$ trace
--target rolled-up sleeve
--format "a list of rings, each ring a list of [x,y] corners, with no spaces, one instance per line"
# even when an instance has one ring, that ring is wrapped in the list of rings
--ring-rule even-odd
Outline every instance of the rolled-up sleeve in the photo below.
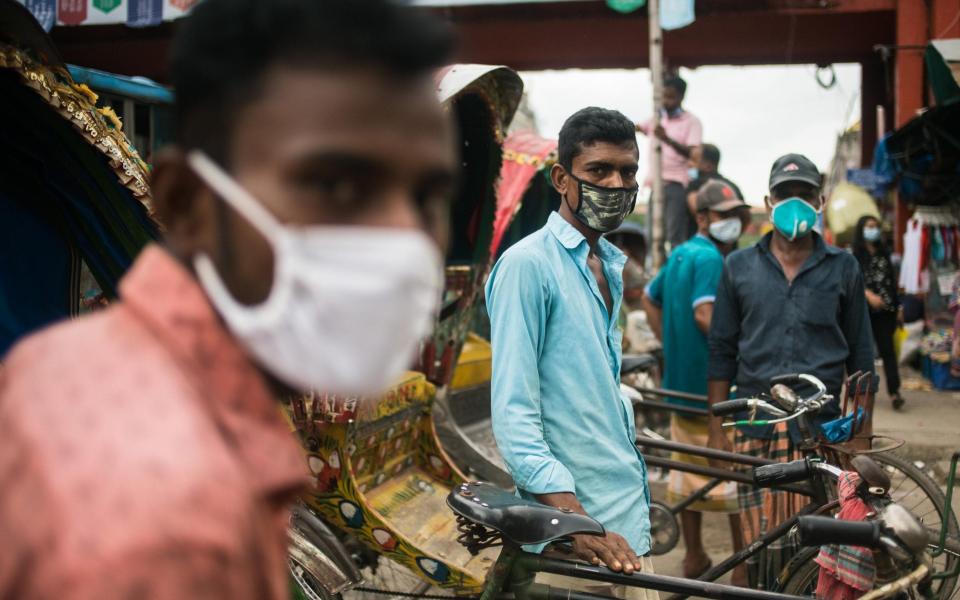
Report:
[[[737,373],[737,363],[740,332],[740,311],[730,268],[728,263],[723,269],[715,297],[708,341],[709,355],[707,380],[733,381]]]
[[[536,258],[519,251],[507,251],[491,272],[486,288],[486,300],[491,323],[492,365],[492,422],[497,445],[519,489],[532,494],[575,492],[573,475],[551,452],[545,440],[541,415],[541,402],[538,363],[544,340],[548,310],[549,294]]]
[[[841,328],[847,343],[849,351],[845,366],[847,373],[864,372],[874,372],[874,343],[865,294],[863,278],[859,266],[853,258],[849,257],[847,268],[847,275],[843,278],[847,283],[847,288],[842,298],[841,315]],[[872,387],[876,392],[876,381]]]
[[[663,301],[663,282],[665,269],[664,267],[657,275],[645,288],[645,293],[652,303],[659,307],[662,307]]]

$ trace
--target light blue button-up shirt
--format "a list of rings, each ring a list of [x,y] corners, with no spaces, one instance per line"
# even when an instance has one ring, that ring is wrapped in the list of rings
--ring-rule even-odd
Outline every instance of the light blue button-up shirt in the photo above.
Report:
[[[493,352],[492,397],[492,422],[497,444],[522,496],[529,497],[536,494],[574,492],[588,513],[608,529],[623,536],[639,555],[649,552],[649,496],[646,467],[634,443],[636,435],[632,406],[619,390],[622,334],[616,321],[623,293],[622,269],[626,258],[618,249],[602,238],[597,248],[613,301],[612,312],[608,314],[598,286],[587,264],[589,246],[584,236],[556,213],[551,214],[545,226],[508,249],[492,270],[486,288]]]

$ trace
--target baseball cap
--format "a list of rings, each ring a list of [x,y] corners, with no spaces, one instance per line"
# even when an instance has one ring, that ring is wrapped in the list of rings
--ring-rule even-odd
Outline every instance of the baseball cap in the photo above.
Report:
[[[731,186],[725,182],[720,180],[711,180],[701,187],[696,196],[696,210],[699,212],[705,210],[709,210],[717,212],[724,212],[746,205],[737,195]]]
[[[820,172],[811,160],[800,154],[791,153],[782,156],[774,162],[770,173],[769,186],[771,190],[780,184],[794,181],[806,183],[819,188],[822,184]]]

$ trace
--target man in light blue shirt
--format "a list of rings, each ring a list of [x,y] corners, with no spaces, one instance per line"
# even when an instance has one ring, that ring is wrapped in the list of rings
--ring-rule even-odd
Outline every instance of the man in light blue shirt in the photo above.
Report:
[[[558,160],[550,175],[562,199],[558,212],[551,214],[545,226],[508,249],[492,270],[486,289],[493,350],[492,403],[493,425],[497,443],[522,496],[594,517],[607,528],[606,536],[574,536],[573,551],[582,559],[627,573],[649,569],[649,559],[640,560],[650,549],[649,496],[646,467],[636,447],[632,405],[619,391],[622,334],[616,322],[623,291],[622,270],[626,257],[601,235],[616,228],[633,209],[637,192],[638,151],[632,123],[619,112],[587,107],[567,119],[559,135]]]

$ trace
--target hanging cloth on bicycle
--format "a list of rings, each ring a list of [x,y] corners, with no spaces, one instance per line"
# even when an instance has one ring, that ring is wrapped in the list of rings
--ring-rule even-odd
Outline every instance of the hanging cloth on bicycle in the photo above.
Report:
[[[816,597],[826,600],[854,600],[873,588],[876,577],[876,567],[871,549],[862,547],[839,545],[824,545],[815,561],[821,567],[816,590]],[[863,521],[867,519],[870,509],[857,493],[862,481],[859,475],[851,471],[844,471],[838,480],[838,493],[841,507],[835,518],[844,520]]]

